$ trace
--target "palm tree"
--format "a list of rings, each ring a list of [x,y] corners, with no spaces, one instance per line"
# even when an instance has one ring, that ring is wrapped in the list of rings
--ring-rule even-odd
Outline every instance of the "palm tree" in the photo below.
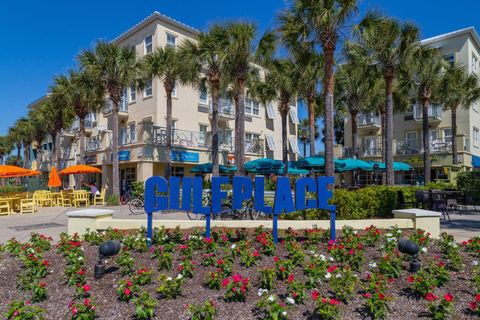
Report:
[[[9,136],[0,136],[0,164],[3,165],[5,156],[9,154],[12,151],[13,147],[12,143],[11,142],[8,137]]]
[[[30,146],[33,140],[33,129],[30,121],[26,117],[22,117],[15,122],[14,126],[10,128],[9,133],[11,138],[15,143],[17,147],[17,162],[19,165],[21,157],[20,154],[23,146],[23,165],[28,167],[29,163],[29,156]]]
[[[224,62],[225,58],[224,53],[224,49],[227,44],[226,29],[220,25],[213,25],[207,33],[200,33],[197,37],[196,41],[191,40],[187,40],[182,43],[179,48],[179,52],[182,62],[192,66],[190,68],[199,72],[201,69],[205,76],[204,82],[199,85],[206,85],[210,92],[212,101],[211,120],[212,152],[211,156],[212,162],[212,176],[219,176],[219,159],[218,155],[219,151],[218,126],[218,112],[221,84],[224,80],[225,66]]]
[[[467,70],[462,65],[449,65],[446,69],[442,80],[440,94],[440,100],[442,103],[445,110],[451,110],[452,149],[452,162],[454,165],[458,164],[458,148],[456,139],[457,131],[457,109],[461,104],[466,110],[474,103],[476,103],[480,98],[480,89],[478,77],[473,74],[468,74]]]
[[[317,91],[318,84],[323,76],[323,56],[315,51],[315,43],[310,36],[309,22],[305,13],[301,10],[285,10],[281,12],[278,18],[280,24],[278,30],[282,41],[296,61],[303,69],[300,80],[301,84],[299,94],[307,104],[309,127],[309,141],[315,140],[315,137],[319,135],[316,131],[316,119],[315,115]],[[315,155],[315,143],[310,143],[310,154]]]
[[[228,77],[231,81],[233,87],[235,106],[235,163],[237,168],[236,175],[244,175],[245,134],[245,115],[244,108],[247,83],[252,70],[254,62],[263,62],[270,59],[275,49],[275,38],[273,33],[268,32],[264,34],[257,44],[255,41],[257,34],[257,29],[253,24],[244,22],[232,22],[225,25],[226,35],[226,45],[223,49],[224,61]]]
[[[99,79],[99,86],[104,93],[108,94],[113,106],[112,121],[112,180],[113,186],[111,190],[113,194],[120,194],[119,175],[118,147],[119,141],[118,136],[119,126],[118,115],[123,89],[133,84],[140,83],[142,78],[140,64],[136,59],[134,49],[127,47],[122,47],[112,42],[99,41],[93,50],[85,50],[80,54],[78,58],[81,70],[87,71],[95,79]]]
[[[18,165],[20,164],[21,156],[22,140],[22,136],[21,129],[17,126],[14,124],[13,126],[9,128],[8,133],[8,140],[13,144],[15,144],[17,150],[16,163]]]
[[[397,20],[385,17],[375,13],[368,13],[356,28],[356,31],[358,43],[352,45],[350,49],[356,51],[356,54],[362,55],[369,59],[369,67],[382,74],[385,84],[385,94],[386,98],[385,107],[385,145],[386,181],[387,185],[394,185],[393,159],[393,123],[394,101],[394,91],[395,81],[399,71],[407,67],[411,61],[412,55],[418,44],[419,32],[417,27],[409,23],[400,24]]]
[[[46,116],[45,104],[42,104],[31,110],[28,115],[33,127],[33,133],[34,139],[36,143],[36,156],[37,168],[39,167],[40,161],[40,151],[42,142],[46,137],[48,133],[49,120]]]
[[[103,104],[103,92],[100,87],[95,81],[92,76],[85,71],[77,72],[79,71],[70,70],[67,76],[61,75],[54,79],[57,89],[65,98],[68,106],[72,108],[79,122],[79,134],[78,138],[80,143],[80,164],[85,164],[85,117],[91,112],[96,112]]]
[[[309,23],[310,32],[316,44],[320,45],[322,49],[324,61],[323,68],[323,73],[324,77],[323,82],[323,88],[325,111],[325,118],[324,122],[325,130],[325,174],[332,177],[334,173],[333,127],[334,121],[334,57],[338,42],[340,37],[341,29],[345,27],[346,22],[357,12],[357,0],[331,0],[327,1],[309,0],[297,0],[291,10],[300,11],[304,17]]]
[[[146,72],[148,78],[158,77],[163,83],[167,98],[166,105],[166,138],[165,153],[166,157],[165,178],[169,180],[171,173],[171,156],[172,134],[172,93],[177,84],[193,83],[197,82],[199,71],[199,67],[194,65],[185,63],[175,48],[168,47],[156,49],[154,53],[145,56],[143,60],[143,66]]]
[[[298,127],[298,138],[303,144],[303,156],[306,157],[307,151],[307,144],[314,144],[316,140],[317,139],[318,139],[320,134],[318,130],[318,127],[316,123],[314,123],[314,134],[315,132],[313,143],[311,143],[310,132],[311,134],[310,127],[310,121],[307,117],[307,119],[302,119]],[[315,154],[310,153],[311,157]]]
[[[424,175],[425,183],[429,183],[431,179],[430,138],[429,131],[429,112],[430,102],[439,102],[441,80],[443,76],[443,71],[446,64],[438,49],[434,49],[426,47],[420,47],[414,54],[414,58],[412,62],[411,67],[402,74],[401,82],[402,86],[410,89],[414,92],[417,99],[421,104],[422,110],[423,148],[423,155]]]
[[[285,58],[287,59],[276,59],[269,62],[265,76],[265,80],[261,83],[257,84],[255,89],[262,102],[274,101],[278,101],[278,109],[281,116],[282,130],[282,158],[284,165],[284,175],[288,175],[288,151],[287,120],[290,109],[291,100],[296,98],[296,96],[299,90],[299,82],[295,80],[300,77],[301,69],[292,59]]]

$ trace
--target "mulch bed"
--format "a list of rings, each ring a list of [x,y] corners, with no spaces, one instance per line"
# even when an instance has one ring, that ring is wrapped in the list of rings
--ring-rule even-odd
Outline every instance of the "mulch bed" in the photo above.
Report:
[[[172,300],[158,299],[154,319],[189,319],[184,307],[189,304],[198,304],[208,300],[213,300],[217,309],[216,319],[260,319],[256,305],[259,299],[257,295],[259,277],[258,268],[274,267],[273,256],[263,256],[254,267],[247,268],[242,266],[237,258],[234,264],[233,273],[238,273],[251,279],[252,288],[245,302],[224,302],[224,289],[210,290],[203,285],[207,272],[214,271],[215,267],[205,267],[200,264],[203,252],[194,251],[193,258],[197,263],[193,278],[186,278],[182,288],[182,296]],[[96,306],[96,314],[99,319],[132,319],[135,309],[134,304],[118,301],[116,292],[119,280],[128,278],[115,269],[115,257],[107,262],[107,267],[113,267],[100,281],[93,278],[93,268],[98,256],[98,246],[83,243],[86,260],[86,281],[91,287],[92,299]],[[75,290],[65,283],[64,272],[66,265],[65,258],[53,248],[42,255],[49,261],[48,274],[45,279],[47,283],[48,300],[34,304],[46,310],[45,319],[65,319],[69,314],[68,303],[73,299]],[[426,319],[431,318],[427,308],[427,301],[413,294],[410,289],[411,285],[406,279],[412,274],[407,271],[408,262],[406,262],[400,276],[388,286],[387,294],[394,298],[389,303],[388,319]],[[477,258],[462,248],[461,253],[465,264],[460,272],[450,272],[450,280],[446,286],[435,289],[435,294],[440,297],[447,293],[454,295],[454,312],[451,319],[475,319],[468,309],[469,303],[474,300],[476,288],[472,280],[472,265]],[[15,299],[29,299],[30,293],[20,291],[17,287],[17,276],[22,269],[20,260],[3,251],[0,255],[0,314],[4,314],[8,308],[8,304]],[[156,261],[151,259],[149,252],[138,252],[131,250],[137,268],[145,267],[154,270],[153,282],[149,285],[143,286],[142,290],[148,291],[152,297],[157,297],[156,288],[158,284],[157,278],[162,272],[174,277],[178,274],[177,267],[181,260],[180,254],[175,250],[172,270],[165,272],[156,271]],[[362,295],[360,284],[353,298],[346,302],[342,302],[340,306],[341,314],[340,319],[369,319],[365,309],[365,300]],[[289,319],[318,319],[314,314],[315,304],[308,289],[308,295],[305,304],[287,307]],[[358,275],[362,280],[369,269],[368,263],[381,259],[383,240],[372,247],[364,246],[366,258]],[[427,252],[419,255],[423,264],[437,260],[442,256],[438,245],[433,242],[427,246]],[[274,289],[270,292],[281,298],[287,294],[287,281],[276,280]],[[328,283],[324,280],[318,289],[322,296],[333,297]],[[284,244],[277,244],[276,255],[281,259],[286,259],[288,255]],[[298,281],[304,281],[305,277],[301,267],[295,267],[293,273]],[[329,256],[326,243],[318,243],[317,253]],[[254,246],[259,247],[253,236],[248,236]],[[219,258],[223,256],[223,250],[220,250]]]

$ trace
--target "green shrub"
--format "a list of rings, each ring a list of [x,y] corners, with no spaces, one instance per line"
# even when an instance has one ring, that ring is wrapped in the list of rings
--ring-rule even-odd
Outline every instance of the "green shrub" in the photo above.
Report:
[[[142,181],[133,181],[135,182],[131,182],[132,192],[132,197],[137,198],[143,198],[145,189],[144,186],[144,182]]]
[[[120,203],[118,195],[112,194],[113,195],[109,195],[106,200],[108,206],[118,206]]]
[[[457,179],[457,186],[459,190],[464,191],[473,197],[474,203],[480,203],[480,170],[473,171],[467,172],[462,172],[458,174]]]
[[[25,189],[23,186],[11,185],[8,185],[0,187],[0,195],[4,196],[12,193],[17,193],[25,191]]]

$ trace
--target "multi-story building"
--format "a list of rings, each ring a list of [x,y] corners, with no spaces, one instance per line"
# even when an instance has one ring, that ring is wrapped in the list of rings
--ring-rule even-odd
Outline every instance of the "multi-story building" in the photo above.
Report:
[[[451,113],[440,105],[430,105],[429,110],[429,131],[432,172],[432,180],[451,180],[458,170],[470,170],[480,159],[480,103],[476,102],[469,108],[459,107],[457,111],[457,136],[453,138],[451,127]],[[393,146],[394,160],[408,163],[415,167],[415,176],[423,176],[422,110],[419,104],[413,103],[407,112],[394,113],[394,137]],[[480,75],[480,39],[475,29],[472,27],[426,39],[421,41],[421,45],[439,48],[447,62],[460,64],[466,67],[468,72]],[[359,157],[368,160],[381,161],[382,153],[381,123],[379,114],[359,114],[357,120]],[[345,121],[345,147],[339,156],[349,156],[353,154],[352,145],[351,120],[348,116]],[[458,147],[458,166],[452,166],[452,139],[456,139]],[[396,183],[404,183],[409,174],[396,174]]]
[[[164,174],[166,130],[166,94],[161,80],[155,78],[148,81],[142,90],[134,86],[125,87],[119,113],[119,151],[121,190],[131,181],[136,180],[142,181],[153,175],[160,175]],[[190,175],[190,168],[197,164],[211,161],[211,127],[209,117],[211,105],[210,97],[205,87],[198,89],[187,86],[177,85],[173,94],[173,104],[172,171],[175,176]],[[281,159],[281,120],[275,103],[264,105],[250,97],[245,98],[245,161],[263,157]],[[199,31],[187,25],[155,12],[113,40],[117,44],[134,48],[138,59],[152,52],[158,47],[179,45],[184,39],[195,39]],[[88,116],[86,122],[87,133],[86,146],[86,164],[102,167],[102,183],[110,185],[112,171],[112,159],[111,150],[112,138],[111,103],[107,101],[106,105],[99,111]],[[233,101],[227,98],[222,98],[219,105],[220,164],[234,164],[234,145],[235,135],[234,125],[235,107]],[[76,133],[78,126],[78,120],[71,128],[63,133],[62,144],[62,166],[69,165],[79,161],[79,149]],[[292,103],[288,125],[290,160],[295,160],[298,153],[297,134],[298,116],[296,103]],[[47,150],[42,157],[47,161],[50,156]]]

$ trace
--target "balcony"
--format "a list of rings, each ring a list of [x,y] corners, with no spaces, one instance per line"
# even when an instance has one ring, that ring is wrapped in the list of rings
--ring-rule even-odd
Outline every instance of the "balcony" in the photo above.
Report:
[[[92,129],[97,127],[97,122],[95,118],[96,117],[90,117],[90,116],[84,120],[85,132],[86,135],[90,135],[92,133]],[[78,133],[80,129],[80,122],[78,118],[75,118],[75,119],[70,128],[68,131],[71,133]]]
[[[119,109],[118,113],[119,119],[127,119],[129,115],[128,110],[128,101],[126,98],[122,97],[122,99],[120,103],[119,104]],[[108,117],[112,115],[113,111],[113,104],[111,100],[112,99],[107,98],[106,102],[102,109],[102,114],[103,112],[104,117]]]
[[[95,151],[100,149],[101,141],[100,136],[93,136],[95,137],[88,138],[86,141],[86,143],[85,148],[87,152],[91,151]]]
[[[422,144],[417,144],[416,142],[400,141],[396,141],[395,155],[418,155],[423,153],[424,149]],[[433,154],[444,153],[448,153],[452,152],[452,144],[451,139],[436,139],[431,141],[430,142],[430,153]]]
[[[381,120],[379,115],[378,114],[370,113],[365,113],[367,114],[360,113],[357,117],[357,126],[359,130],[363,130],[367,131],[378,130],[381,128]]]
[[[428,117],[429,123],[433,124],[437,124],[441,122],[442,118],[442,107],[438,105],[429,105],[428,110]],[[422,112],[422,107],[419,105],[414,105],[413,110],[414,110],[413,115],[415,121],[421,122],[423,117]]]
[[[221,120],[227,121],[235,119],[235,110],[233,102],[229,99],[221,98],[219,99],[218,112],[218,119]],[[212,110],[212,105],[210,101],[210,113]]]

